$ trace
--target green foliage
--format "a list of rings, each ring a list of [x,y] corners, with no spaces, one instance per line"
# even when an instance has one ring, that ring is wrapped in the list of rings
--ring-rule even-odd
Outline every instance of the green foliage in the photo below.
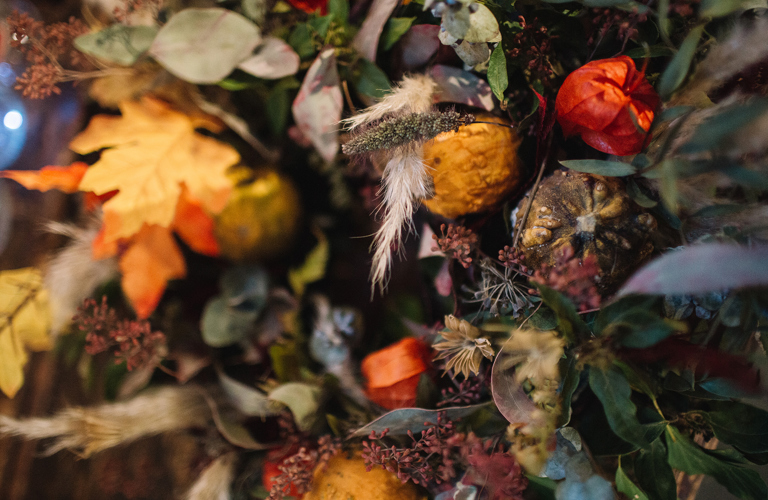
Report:
[[[622,439],[640,448],[649,446],[650,442],[663,432],[664,424],[640,424],[636,416],[637,408],[630,398],[632,391],[630,385],[621,372],[614,368],[602,369],[592,366],[589,372],[589,385],[602,404],[611,429]]]
[[[724,460],[728,456],[708,452],[692,442],[673,427],[667,425],[666,438],[668,449],[668,461],[671,467],[685,472],[692,475],[699,474],[704,474],[712,476],[721,484],[727,488],[730,493],[743,500],[764,500],[768,494],[768,489],[756,471],[742,467],[729,460]]]
[[[768,452],[768,412],[746,404],[731,402],[716,402],[711,405],[714,409],[707,414],[707,419],[716,437],[723,442],[731,445],[744,452],[756,454]]]
[[[554,312],[558,320],[558,330],[570,342],[574,342],[578,339],[585,339],[589,334],[589,330],[587,326],[578,314],[573,304],[559,292],[540,284],[536,284],[543,302]]]
[[[508,86],[508,78],[505,52],[500,42],[492,52],[490,57],[488,69],[488,82],[494,94],[500,101],[504,101],[504,93]]]
[[[659,93],[663,99],[668,99],[672,94],[684,81],[688,73],[695,54],[699,41],[704,30],[704,26],[702,25],[691,30],[680,47],[679,51],[675,55],[659,79],[658,88]]]
[[[386,24],[381,38],[381,42],[383,50],[387,51],[391,49],[403,35],[405,35],[413,23],[416,19],[416,17],[393,17],[388,20]]]
[[[615,481],[617,490],[621,493],[625,494],[628,498],[636,500],[649,500],[649,498],[638,486],[634,484],[626,474],[621,465],[619,465],[616,472]]]
[[[667,450],[661,436],[651,442],[650,447],[640,451],[635,459],[634,466],[635,477],[637,478],[639,485],[651,500],[677,500],[677,487],[673,471],[667,460]]]
[[[356,89],[362,94],[376,98],[382,98],[391,87],[391,83],[385,73],[377,66],[366,59],[360,59],[358,63],[358,72],[357,79],[355,83]]]
[[[636,173],[636,169],[630,164],[615,161],[593,160],[568,160],[566,161],[561,161],[560,164],[572,170],[604,176],[627,176]]]

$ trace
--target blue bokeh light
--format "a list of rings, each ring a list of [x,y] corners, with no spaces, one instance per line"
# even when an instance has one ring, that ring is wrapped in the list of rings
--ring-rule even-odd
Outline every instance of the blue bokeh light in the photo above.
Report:
[[[21,127],[23,123],[23,115],[17,110],[11,110],[6,113],[3,119],[3,125],[7,128],[11,130],[15,130]]]

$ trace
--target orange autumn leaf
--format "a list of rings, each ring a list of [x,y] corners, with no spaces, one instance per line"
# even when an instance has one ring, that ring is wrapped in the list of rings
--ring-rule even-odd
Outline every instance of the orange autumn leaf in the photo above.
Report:
[[[176,111],[162,101],[146,97],[139,101],[127,101],[120,104],[121,116],[96,115],[86,129],[71,142],[70,148],[77,153],[86,154],[105,148],[99,161],[89,168],[80,185],[81,191],[92,191],[99,195],[118,190],[116,195],[104,203],[105,220],[112,220],[106,226],[104,238],[107,242],[132,236],[141,230],[143,225],[157,225],[167,228],[172,225],[183,186],[211,214],[223,210],[233,185],[225,174],[226,170],[239,161],[239,154],[231,146],[194,132],[197,125],[214,127],[212,124]]]
[[[180,197],[173,223],[173,228],[178,236],[194,251],[201,254],[214,257],[219,255],[220,251],[219,246],[214,233],[214,222],[210,215],[203,209],[199,203],[191,199],[185,189]]]
[[[0,177],[12,179],[30,190],[46,191],[54,189],[68,193],[73,193],[77,192],[81,181],[88,168],[87,164],[80,162],[75,162],[68,166],[46,166],[38,170],[9,170],[0,172]]]
[[[186,276],[186,265],[182,254],[175,241],[170,229],[155,225],[145,225],[133,239],[130,245],[120,258],[119,267],[122,274],[122,289],[140,319],[145,319],[154,311],[162,296],[169,280],[182,278]]]

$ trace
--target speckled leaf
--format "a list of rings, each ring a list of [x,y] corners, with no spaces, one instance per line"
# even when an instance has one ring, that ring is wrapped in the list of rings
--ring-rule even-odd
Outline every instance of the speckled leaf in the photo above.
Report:
[[[292,106],[293,115],[299,129],[318,151],[323,159],[329,162],[333,160],[339,148],[338,133],[338,124],[341,118],[343,103],[338,74],[336,67],[335,49],[329,48],[320,53],[309,69],[306,75],[299,92]]]
[[[149,52],[159,63],[175,76],[193,83],[204,84],[216,83],[224,78],[240,63],[248,57],[261,40],[260,30],[256,25],[243,16],[224,8],[187,8],[173,16],[167,24],[162,27],[153,42]]]
[[[102,60],[126,66],[130,66],[144,53],[149,49],[158,31],[157,27],[149,26],[127,26],[120,24],[115,24],[98,32],[81,35],[74,40],[75,47],[82,52]]]
[[[490,111],[494,109],[494,105],[491,89],[487,82],[466,71],[454,67],[437,65],[431,69],[431,75],[438,85],[439,89],[437,97],[438,102],[453,102],[481,108]]]
[[[297,53],[285,42],[282,39],[274,37],[265,37],[263,41],[259,46],[256,54],[239,64],[238,68],[250,74],[260,78],[271,79],[277,79],[294,74],[299,70],[300,59]]]

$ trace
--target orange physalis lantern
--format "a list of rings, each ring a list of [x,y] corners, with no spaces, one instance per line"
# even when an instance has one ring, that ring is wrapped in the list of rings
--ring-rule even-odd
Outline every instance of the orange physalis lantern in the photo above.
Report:
[[[638,154],[647,143],[649,130],[654,117],[654,112],[660,101],[658,94],[647,81],[643,71],[638,71],[633,60],[625,55],[620,57],[593,61],[572,72],[566,79],[561,87],[556,100],[557,118],[566,136],[579,134],[585,142],[599,151],[620,156]]]
[[[415,338],[409,337],[365,357],[361,364],[361,371],[366,380],[366,395],[374,402],[387,409],[394,409],[407,407],[415,405],[417,388],[421,375],[429,370],[431,358],[433,354],[431,348],[424,342]]]

